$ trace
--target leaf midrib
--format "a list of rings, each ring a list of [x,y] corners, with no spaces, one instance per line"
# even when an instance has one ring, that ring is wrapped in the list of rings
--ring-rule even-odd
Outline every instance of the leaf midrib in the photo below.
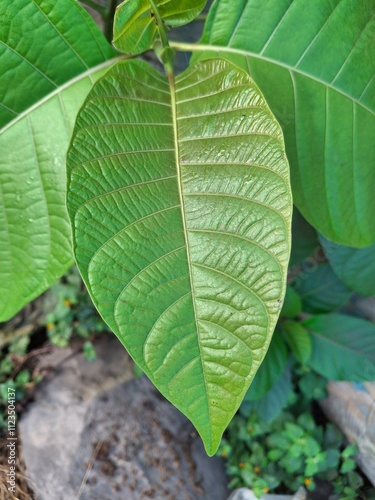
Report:
[[[172,42],[171,41],[170,46],[177,50],[193,52],[197,51],[198,52],[227,52],[257,59],[270,63],[283,68],[287,70],[291,73],[299,74],[311,80],[321,84],[330,89],[340,94],[346,98],[360,106],[374,117],[375,115],[375,110],[371,109],[366,105],[346,92],[319,78],[300,69],[277,60],[259,54],[254,52],[219,45],[201,44],[194,45],[188,43]],[[367,85],[361,95],[362,96],[366,90]]]
[[[193,281],[192,264],[189,255],[189,246],[187,228],[184,202],[182,188],[181,169],[180,160],[178,132],[177,110],[176,87],[173,73],[169,73],[168,78],[170,87],[172,118],[174,139],[177,179],[183,228],[184,237],[186,248],[186,253],[189,275],[191,290],[193,310],[194,317],[198,338],[197,342],[200,355],[200,359],[202,367],[202,374],[205,388],[206,396],[207,411],[210,423],[212,421],[210,407],[208,400],[208,386],[203,365],[203,359],[200,342],[200,337],[198,318],[195,299],[193,291]],[[209,439],[210,444],[209,448],[211,450],[213,438],[211,429]]]

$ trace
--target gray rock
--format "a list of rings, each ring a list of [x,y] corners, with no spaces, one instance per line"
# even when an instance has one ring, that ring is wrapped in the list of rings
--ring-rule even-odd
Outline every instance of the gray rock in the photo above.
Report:
[[[289,495],[263,494],[260,500],[306,500],[307,498],[307,493],[305,489],[301,487],[294,496]],[[232,493],[227,500],[259,500],[255,495],[251,489],[245,488],[239,488]]]
[[[109,336],[101,340],[97,348],[98,361],[89,364],[81,355],[74,356],[64,364],[52,379],[41,386],[34,402],[19,423],[19,429],[27,475],[35,491],[37,500],[139,500],[143,499],[222,500],[227,499],[226,479],[221,459],[207,457],[200,439],[189,421],[158,393],[146,377],[133,380],[132,363],[115,337]]]

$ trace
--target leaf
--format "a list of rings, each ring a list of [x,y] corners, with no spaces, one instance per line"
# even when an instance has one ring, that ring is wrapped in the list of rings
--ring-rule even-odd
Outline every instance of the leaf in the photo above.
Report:
[[[271,341],[267,354],[250,387],[245,396],[245,400],[250,401],[258,400],[265,396],[285,370],[287,363],[287,350],[284,342],[280,334],[276,332]]]
[[[352,294],[352,292],[345,284],[341,282],[327,262],[323,263],[314,262],[312,258],[300,271],[293,284],[296,290],[299,294],[302,300],[304,311],[313,313],[330,312],[341,308],[348,302]]]
[[[82,73],[116,55],[87,12],[74,0],[14,0],[0,2],[0,61],[1,65],[0,106],[0,127],[4,126],[18,115],[47,95],[55,91],[62,85]]]
[[[113,61],[109,61],[100,67],[94,68],[72,80],[19,116],[0,132],[0,287],[0,321],[6,321],[25,305],[43,292],[57,280],[74,263],[71,245],[71,231],[65,203],[65,186],[66,182],[65,157],[76,115],[93,83]]]
[[[310,335],[306,329],[299,323],[292,321],[284,321],[281,326],[286,341],[294,356],[300,363],[305,364],[308,360],[311,354],[311,348],[312,348]]]
[[[375,295],[375,245],[360,249],[339,245],[332,242],[321,236],[320,241],[323,247],[325,253],[334,271],[337,275],[349,288],[366,296],[371,296]]]
[[[371,381],[375,379],[375,325],[364,320],[353,317],[336,314],[314,316],[302,324],[309,330],[312,337],[312,353],[308,363],[315,371],[330,379],[337,380],[360,381]]]
[[[319,259],[324,258],[321,249],[316,231],[302,216],[298,210],[294,207],[292,222],[292,243],[291,256],[289,264],[290,267],[300,265],[304,260]]]
[[[298,315],[302,310],[302,304],[301,299],[299,295],[293,287],[287,286],[286,292],[282,309],[281,313],[281,317],[285,317],[292,318]]]
[[[260,399],[253,401],[249,401],[245,399],[241,406],[241,413],[246,416],[249,416],[252,412],[256,412],[263,421],[270,422],[279,415],[281,411],[286,405],[290,394],[292,390],[291,372],[289,367],[287,367],[282,374],[273,384],[269,391]]]
[[[291,207],[288,173],[281,132],[258,90],[247,74],[223,60],[210,60],[192,66],[173,83],[142,61],[119,63],[94,86],[78,116],[68,159],[68,209],[72,223],[75,255],[82,275],[98,310],[142,369],[165,396],[197,426],[210,456],[216,451],[225,428],[236,411],[267,350],[283,299],[289,250]]]
[[[151,48],[159,32],[156,15],[153,11],[152,5],[149,0],[126,0],[117,7],[114,23],[114,36],[113,43],[116,48],[123,52],[130,54],[138,54]],[[208,0],[153,0],[164,23],[168,26],[177,27],[188,23],[194,19],[203,9]]]
[[[375,201],[373,184],[375,157],[373,142],[375,123],[375,2],[371,0],[315,0],[311,2],[284,0],[241,0],[235,3],[231,0],[216,0],[210,12],[200,50],[211,51],[234,62],[247,70],[259,86],[276,117],[282,125],[291,172],[294,201],[305,218],[326,237],[338,243],[359,247],[372,244],[375,240]]]

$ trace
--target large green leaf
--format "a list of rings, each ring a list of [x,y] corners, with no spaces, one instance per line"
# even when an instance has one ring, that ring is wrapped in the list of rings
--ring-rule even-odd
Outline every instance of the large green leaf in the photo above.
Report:
[[[375,245],[360,249],[339,245],[332,242],[321,236],[320,240],[330,264],[337,275],[349,288],[366,296],[371,296],[375,295]]]
[[[246,68],[259,86],[283,128],[291,173],[294,201],[306,219],[325,236],[336,242],[356,247],[369,245],[375,241],[375,198],[374,194],[375,164],[374,130],[375,124],[375,0],[251,0],[216,0],[211,10],[202,41],[205,45],[199,50],[212,50]],[[190,46],[176,45],[189,50]]]
[[[91,18],[76,0],[0,0],[0,128],[12,120],[19,114],[66,82],[78,75],[114,56],[115,52],[107,42]]]
[[[159,32],[158,23],[152,4],[149,0],[126,0],[117,8],[114,23],[114,37],[113,44],[120,50],[129,54],[138,54],[147,50],[151,47]],[[208,0],[154,0],[155,7],[157,8],[161,18],[166,25],[174,27],[180,26],[188,23],[194,19],[203,9]]]
[[[66,183],[65,158],[76,115],[93,83],[113,61],[109,61],[98,67],[92,69],[66,84],[20,115],[3,129],[0,134],[0,304],[0,322],[10,318],[27,303],[42,293],[58,279],[72,264],[71,231],[65,203]]]
[[[0,1],[0,127],[0,186],[0,321],[6,321],[28,302],[41,293],[64,273],[72,262],[69,223],[65,206],[65,156],[75,117],[92,84],[101,74],[100,68],[88,69],[103,62],[115,53],[89,16],[75,0],[15,0],[11,2]]]
[[[313,346],[311,356],[307,362],[315,371],[330,379],[356,381],[375,381],[375,324],[353,317],[336,314],[330,314],[313,317],[302,324],[311,332]]]
[[[209,60],[192,67],[169,84],[166,78],[140,60],[119,63],[93,87],[78,117],[68,158],[68,208],[72,222],[75,254],[81,272],[96,306],[135,360],[166,397],[192,420],[202,437],[209,455],[216,451],[223,431],[237,409],[267,350],[283,299],[290,242],[291,199],[287,164],[281,131],[257,88],[245,72],[222,60]]]

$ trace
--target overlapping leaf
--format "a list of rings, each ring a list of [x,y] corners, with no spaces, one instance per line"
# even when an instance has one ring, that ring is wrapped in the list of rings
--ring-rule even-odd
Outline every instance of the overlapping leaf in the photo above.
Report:
[[[11,2],[0,2],[0,125],[5,125],[0,133],[0,321],[6,321],[28,302],[41,293],[64,273],[72,262],[72,253],[70,243],[70,229],[65,204],[65,156],[75,116],[93,82],[101,74],[100,69],[87,70],[104,61],[115,53],[88,15],[75,0],[15,0]]]
[[[163,76],[141,61],[119,63],[95,85],[78,117],[68,158],[68,208],[72,222],[76,259],[91,295],[101,314],[143,370],[169,400],[191,419],[203,438],[208,454],[216,452],[223,431],[237,409],[267,350],[283,299],[290,242],[291,200],[288,172],[281,131],[257,88],[246,73],[222,60],[210,60],[193,66],[177,78],[175,87]]]
[[[114,38],[113,42],[116,47],[124,53],[133,54],[138,54],[147,50],[151,47],[159,32],[158,23],[153,7],[149,0],[126,0],[117,8],[114,25]],[[157,8],[164,23],[168,26],[177,27],[188,23],[194,19],[203,9],[208,0],[154,0],[155,7]]]
[[[336,244],[320,236],[320,240],[330,264],[337,275],[349,288],[366,296],[371,296],[375,295],[375,244],[365,248],[358,249]]]
[[[332,241],[356,247],[369,245],[375,241],[375,198],[374,194],[375,156],[374,138],[375,122],[375,2],[371,0],[316,0],[309,2],[302,0],[241,0],[237,2],[230,0],[216,0],[211,10],[202,42],[212,49],[247,69],[259,86],[283,128],[291,171],[294,200],[303,215],[311,224]]]
[[[0,127],[17,117],[17,115],[76,76],[114,56],[115,52],[107,42],[92,19],[76,0],[1,0],[0,5]]]
[[[302,324],[308,329],[311,335],[313,348],[308,364],[319,373],[330,379],[336,380],[369,381],[375,380],[375,325],[371,323],[358,318],[336,314],[315,316]]]
[[[0,320],[4,321],[10,318],[27,303],[42,293],[58,279],[74,263],[71,245],[71,231],[66,209],[66,181],[65,158],[76,115],[94,81],[103,74],[103,68],[94,68],[53,93],[21,115],[1,131],[0,138],[0,293]],[[107,67],[112,63],[108,62],[102,66]]]

